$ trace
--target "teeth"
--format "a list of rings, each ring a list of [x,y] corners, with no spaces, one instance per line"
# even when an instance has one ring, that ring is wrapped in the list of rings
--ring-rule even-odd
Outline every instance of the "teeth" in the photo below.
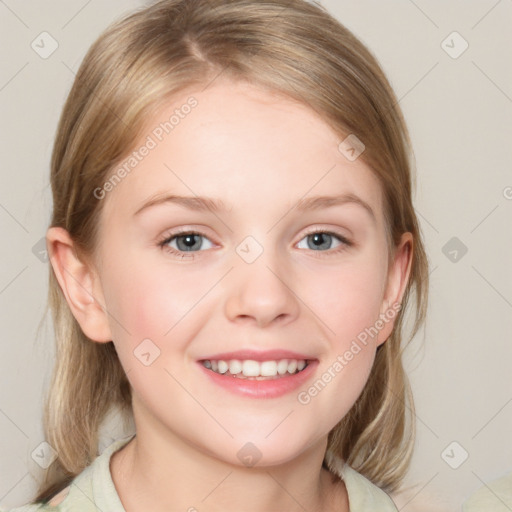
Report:
[[[231,360],[229,363],[229,371],[233,376],[242,372],[242,363],[238,360]]]
[[[218,363],[218,372],[222,374],[226,373],[229,367],[227,363],[225,361],[221,360]]]
[[[242,364],[242,374],[247,377],[252,377],[261,376],[260,369],[260,364],[256,361],[249,360],[245,360]]]
[[[260,368],[261,376],[276,376],[277,374],[277,362],[275,361],[266,361],[259,364]]]
[[[278,362],[277,367],[277,371],[279,374],[280,375],[284,375],[288,370],[288,361],[286,360],[282,360]]]
[[[253,360],[231,360],[227,361],[223,360],[206,360],[201,363],[206,367],[217,373],[229,375],[240,378],[263,377],[273,377],[282,376],[286,374],[294,374],[303,370],[307,365],[307,360],[286,359],[281,360],[273,360],[261,362]]]

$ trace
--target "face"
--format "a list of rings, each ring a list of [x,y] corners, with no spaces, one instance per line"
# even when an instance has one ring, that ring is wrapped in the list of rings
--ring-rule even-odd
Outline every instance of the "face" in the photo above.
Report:
[[[95,263],[111,337],[132,387],[137,430],[158,431],[219,459],[241,466],[240,450],[250,450],[249,442],[257,447],[260,465],[288,462],[308,448],[324,442],[329,431],[346,415],[366,384],[377,348],[392,322],[388,319],[380,329],[374,325],[392,308],[385,303],[388,280],[388,263],[382,193],[378,181],[361,158],[350,162],[338,149],[341,139],[311,109],[249,85],[219,80],[202,92],[195,90],[179,95],[152,119],[136,147],[137,153],[123,179],[97,193],[104,200]],[[243,351],[254,351],[236,356],[261,356],[261,360],[307,359],[308,366],[300,373],[279,379],[251,380],[216,374],[199,362],[214,356]],[[162,127],[181,106],[191,103],[194,108],[182,108],[167,133]],[[193,198],[187,202],[169,199],[171,195]],[[340,198],[340,202],[314,199],[322,196]],[[216,202],[203,203],[197,198],[206,198]]]

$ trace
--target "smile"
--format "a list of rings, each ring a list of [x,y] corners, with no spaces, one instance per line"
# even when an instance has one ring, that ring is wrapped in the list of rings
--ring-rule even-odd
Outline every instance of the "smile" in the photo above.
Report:
[[[209,369],[215,373],[242,379],[252,379],[263,380],[279,378],[288,375],[292,375],[300,372],[306,368],[308,364],[308,360],[288,359],[272,360],[264,361],[231,359],[233,360],[205,360],[201,362],[205,368]]]
[[[313,378],[319,363],[318,359],[282,359],[257,361],[250,359],[212,359],[197,360],[198,367],[210,383],[223,389],[232,394],[255,399],[267,399],[276,398],[294,393],[299,388],[307,385]]]

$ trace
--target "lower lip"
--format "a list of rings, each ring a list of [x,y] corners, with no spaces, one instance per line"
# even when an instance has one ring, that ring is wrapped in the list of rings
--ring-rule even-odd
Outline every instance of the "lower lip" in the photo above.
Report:
[[[197,362],[204,373],[216,384],[235,394],[253,398],[276,398],[282,396],[295,390],[306,382],[313,374],[318,364],[317,360],[311,362],[301,371],[297,373],[274,379],[262,380],[256,380],[242,379],[217,373],[207,368],[200,362]]]

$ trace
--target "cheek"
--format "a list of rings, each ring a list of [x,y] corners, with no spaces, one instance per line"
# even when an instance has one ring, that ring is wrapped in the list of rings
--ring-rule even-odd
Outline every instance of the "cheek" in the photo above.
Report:
[[[320,320],[318,324],[322,326],[324,341],[324,351],[318,379],[310,389],[303,390],[303,394],[298,397],[300,403],[306,405],[317,414],[323,414],[326,422],[333,426],[347,413],[361,393],[369,377],[375,357],[377,336],[374,327],[379,317],[385,277],[384,261],[378,258],[376,247],[352,260],[346,260],[335,267],[320,269],[311,273],[303,290],[311,290],[308,296],[307,302]]]
[[[325,331],[337,349],[342,351],[360,333],[374,325],[379,316],[383,295],[383,284],[385,276],[382,266],[374,257],[370,259],[362,259],[345,264],[341,264],[336,268],[325,269],[309,279],[306,288],[312,290],[308,299],[314,311],[327,327]]]
[[[107,284],[106,304],[109,312],[114,319],[110,320],[114,331],[125,338],[128,333],[134,338],[134,342],[141,337],[161,336],[165,328],[169,329],[170,323],[173,319],[170,294],[164,280],[158,278],[144,266],[132,266],[126,269],[117,268],[109,273]]]
[[[317,325],[322,326],[324,351],[316,378],[309,388],[302,389],[297,398],[304,411],[316,418],[322,418],[321,428],[330,430],[346,415],[358,398],[368,380],[374,361],[376,350],[376,335],[372,328],[379,317],[382,294],[383,271],[378,262],[373,261],[363,265],[359,261],[349,265],[342,265],[335,271],[331,268],[328,273],[316,272],[314,293],[309,295],[308,302],[314,305],[313,310],[320,320]]]
[[[105,298],[114,340],[120,352],[131,353],[145,339],[152,340],[162,351],[172,342],[173,350],[179,348],[180,335],[183,329],[190,329],[190,323],[194,317],[194,311],[201,308],[200,300],[211,287],[211,281],[205,278],[205,273],[191,268],[183,269],[176,265],[162,263],[157,265],[153,262],[145,262],[140,258],[126,256],[116,265],[112,264],[105,272]]]

